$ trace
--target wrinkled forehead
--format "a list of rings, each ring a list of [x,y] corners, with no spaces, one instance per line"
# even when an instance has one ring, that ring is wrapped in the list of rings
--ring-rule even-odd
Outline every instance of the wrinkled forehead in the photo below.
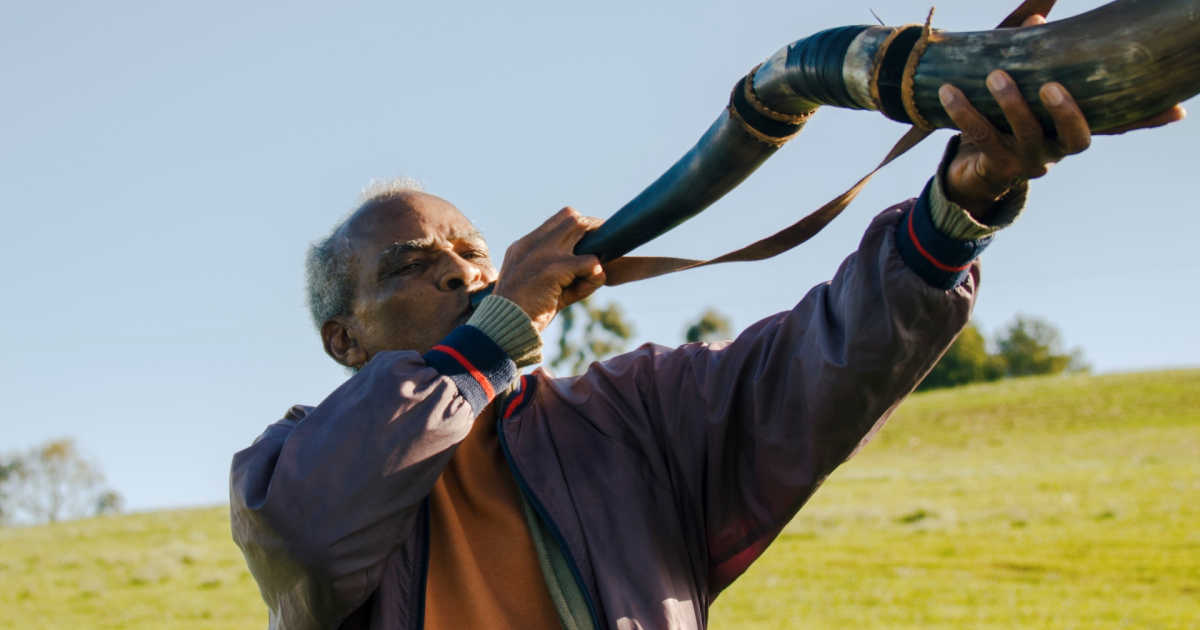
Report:
[[[421,244],[427,246],[440,242],[453,242],[461,240],[483,240],[477,229],[456,207],[441,198],[423,193],[413,192],[388,200],[367,204],[352,216],[346,226],[346,234],[351,249],[359,260],[369,259],[384,249],[398,243]]]

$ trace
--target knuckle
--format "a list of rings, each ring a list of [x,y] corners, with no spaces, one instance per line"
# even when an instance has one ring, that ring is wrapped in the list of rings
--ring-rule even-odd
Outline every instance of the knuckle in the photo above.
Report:
[[[1011,82],[1001,87],[993,89],[992,93],[997,101],[1001,106],[1005,110],[1021,109],[1025,104],[1024,98],[1017,86]]]
[[[555,274],[567,281],[572,281],[580,274],[578,264],[570,258],[556,260],[552,265]]]
[[[573,259],[570,265],[573,273],[578,276],[584,276],[593,274],[596,266],[594,261],[590,260],[590,256],[586,257],[580,256]]]
[[[976,120],[972,120],[967,124],[963,130],[964,135],[970,140],[976,143],[984,143],[990,140],[993,135],[992,127],[987,124],[983,124]]]

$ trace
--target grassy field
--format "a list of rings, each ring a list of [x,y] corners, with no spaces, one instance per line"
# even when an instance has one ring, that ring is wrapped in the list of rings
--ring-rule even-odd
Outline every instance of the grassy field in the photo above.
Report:
[[[719,628],[1200,628],[1200,370],[1122,375],[1027,379],[921,395],[908,401],[880,436],[834,475],[762,559],[716,603],[710,625]],[[112,517],[40,527],[0,529],[0,628],[264,628],[265,610],[230,536],[224,507]]]

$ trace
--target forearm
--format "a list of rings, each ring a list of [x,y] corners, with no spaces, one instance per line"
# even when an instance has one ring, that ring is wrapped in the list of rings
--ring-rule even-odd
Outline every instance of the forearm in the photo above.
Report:
[[[695,548],[707,550],[714,594],[747,566],[822,481],[925,375],[969,318],[979,275],[969,259],[958,263],[964,270],[950,278],[922,275],[900,254],[899,241],[909,237],[898,229],[918,209],[928,224],[928,203],[908,203],[880,214],[867,231],[857,251],[846,259],[829,282],[813,287],[791,311],[764,318],[727,344],[691,344],[675,349],[648,346],[592,367],[580,381],[571,383],[572,394],[587,391],[588,418],[602,433],[643,452],[650,473],[680,497],[681,521],[696,524],[685,533],[699,537]],[[945,254],[939,243],[926,243],[929,253]],[[933,284],[946,279],[954,282],[949,290]]]
[[[371,591],[387,556],[413,527],[421,504],[479,413],[516,377],[516,366],[496,344],[472,326],[461,326],[424,357],[413,352],[381,352],[312,411],[297,410],[297,418],[272,425],[254,445],[234,456],[231,480],[231,505],[234,534],[267,600],[295,598],[299,584],[309,600],[296,605],[321,610],[321,624],[353,610]]]

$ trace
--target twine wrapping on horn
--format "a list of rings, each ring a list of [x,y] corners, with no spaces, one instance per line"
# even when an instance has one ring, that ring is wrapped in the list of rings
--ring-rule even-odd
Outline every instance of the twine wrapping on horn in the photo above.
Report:
[[[901,83],[901,98],[906,113],[915,127],[926,131],[934,129],[920,113],[915,103],[915,80],[917,67],[933,35],[932,22],[934,10],[931,9],[917,42],[910,53],[902,74]]]

